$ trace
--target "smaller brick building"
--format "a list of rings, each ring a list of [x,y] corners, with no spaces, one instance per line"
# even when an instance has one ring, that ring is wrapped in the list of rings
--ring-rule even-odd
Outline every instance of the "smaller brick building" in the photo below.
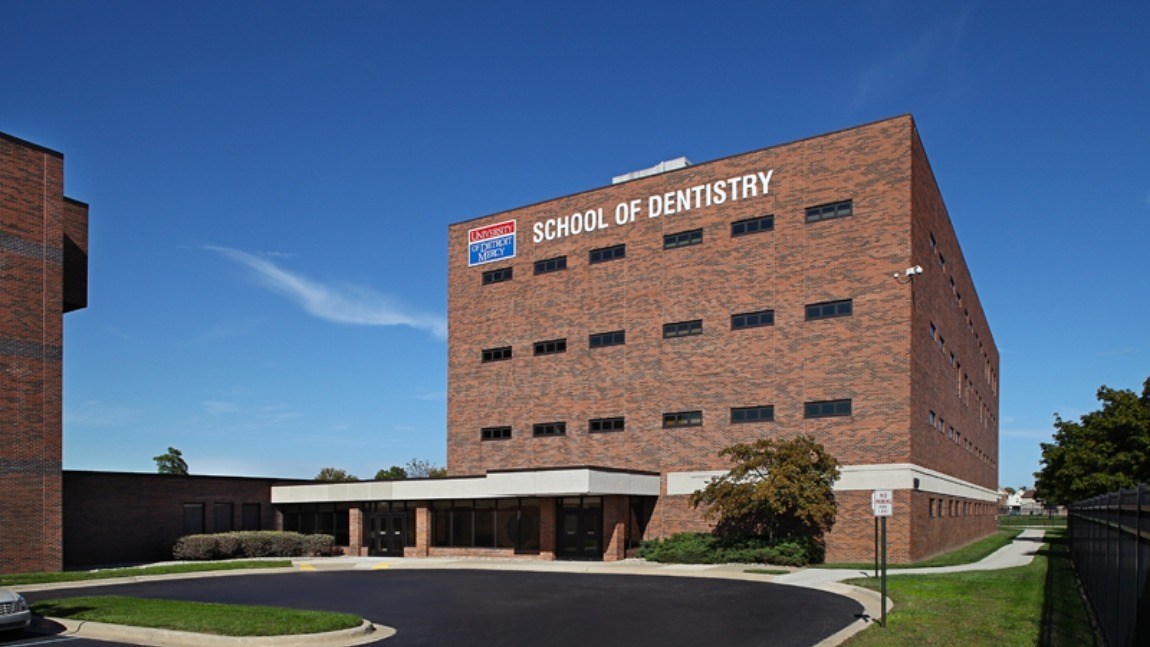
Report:
[[[305,481],[263,478],[205,476],[83,471],[63,471],[63,561],[66,568],[171,560],[173,543],[182,535],[240,530],[275,530],[278,516],[270,501],[271,487],[278,485],[298,484]]]

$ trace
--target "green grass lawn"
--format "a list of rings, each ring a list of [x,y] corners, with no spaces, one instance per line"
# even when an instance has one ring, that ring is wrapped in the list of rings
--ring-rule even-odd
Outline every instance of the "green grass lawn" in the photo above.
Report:
[[[908,564],[888,564],[888,570],[906,568],[950,566],[976,562],[1009,544],[1023,531],[1019,527],[1010,529],[1001,529],[997,532],[982,539],[957,550],[939,555],[924,561]],[[837,568],[868,571],[874,571],[874,561],[870,562],[828,563],[815,566],[819,568]]]
[[[1078,592],[1062,532],[1051,531],[1049,540],[1030,565],[1012,569],[933,575],[897,575],[888,578],[888,593],[896,607],[887,615],[888,627],[872,626],[845,643],[850,647],[903,645],[910,646],[1032,646],[1085,647],[1102,644],[1090,627],[1088,611]],[[846,583],[878,590],[879,582],[871,578]]]
[[[999,528],[1043,527],[1048,527],[1065,528],[1067,524],[1066,516],[1030,515],[1000,515],[998,519]]]
[[[270,636],[317,633],[357,627],[363,622],[359,617],[349,614],[298,610],[261,606],[235,605],[136,598],[121,596],[96,596],[49,600],[33,605],[33,614],[49,617],[232,636]]]
[[[79,581],[124,577],[133,577],[151,575],[245,569],[282,568],[292,566],[291,560],[251,560],[249,561],[235,561],[176,564],[160,566],[108,569],[93,571],[74,571],[39,573],[9,574],[0,575],[0,586]]]

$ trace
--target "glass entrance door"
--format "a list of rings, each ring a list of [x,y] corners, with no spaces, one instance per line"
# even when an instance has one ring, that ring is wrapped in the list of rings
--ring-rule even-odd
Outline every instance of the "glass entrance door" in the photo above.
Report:
[[[370,537],[369,551],[370,555],[387,556],[403,556],[403,549],[406,542],[408,515],[404,512],[375,513],[368,517]]]
[[[586,560],[601,560],[603,555],[602,542],[602,503],[600,497],[566,497],[557,501],[556,556],[561,559]]]

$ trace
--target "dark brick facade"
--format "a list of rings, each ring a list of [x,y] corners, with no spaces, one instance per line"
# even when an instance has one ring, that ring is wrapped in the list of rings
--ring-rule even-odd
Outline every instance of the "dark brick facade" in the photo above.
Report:
[[[478,474],[488,470],[588,465],[666,473],[725,469],[719,450],[734,443],[806,433],[825,445],[844,465],[916,465],[992,491],[997,485],[998,353],[911,117],[904,116],[457,223],[449,228],[448,470],[451,476]],[[917,560],[986,534],[994,528],[992,507],[952,493],[915,491],[908,483],[897,493],[893,560]],[[841,492],[839,524],[827,541],[831,559],[865,559],[871,550],[869,491]],[[518,223],[517,256],[510,260],[468,267],[468,230],[510,220]],[[683,496],[663,496],[657,503],[647,536],[707,527]],[[667,196],[675,203],[694,188],[734,179],[723,190],[743,191],[739,200],[706,206],[696,189],[690,210],[648,217],[649,196]],[[606,226],[560,238],[533,243],[535,225],[601,208]],[[804,418],[804,403],[850,398],[853,410],[849,417]],[[805,305],[851,299],[852,315],[807,321]],[[774,422],[730,423],[731,408],[774,405]],[[850,200],[853,213],[844,217],[807,223],[807,208]],[[733,314],[773,310],[774,325],[732,331]],[[732,237],[731,222],[772,214],[772,230]],[[703,411],[703,426],[664,429],[664,412]],[[702,334],[664,339],[663,324],[702,320]],[[944,496],[969,515],[930,517],[928,501]],[[665,235],[702,229],[702,243],[664,249]],[[589,334],[625,330],[623,345],[589,348]],[[589,251],[625,243],[625,258],[590,264]],[[624,431],[590,433],[588,420],[625,416]],[[532,437],[533,424],[566,421],[565,436]],[[617,224],[615,207],[638,200],[643,211],[632,221]],[[534,262],[566,256],[566,269],[534,275]],[[534,355],[535,342],[566,339],[566,352]],[[511,426],[511,438],[481,441],[481,428]],[[511,359],[482,362],[482,350],[511,346]],[[484,285],[484,271],[511,267],[512,279]],[[947,421],[942,432],[929,424],[930,411]],[[944,350],[930,334],[931,323],[947,342]],[[925,271],[911,279],[901,273],[917,264]],[[769,192],[761,193],[769,171]]]
[[[271,486],[297,484],[307,481],[260,478],[76,471],[63,472],[63,559],[66,567],[74,567],[170,560],[173,543],[190,529],[185,526],[185,505],[202,506],[202,532],[208,533],[247,529],[256,530],[277,530],[276,512],[270,502]],[[250,527],[245,527],[244,505],[258,506],[258,525],[248,520]]]
[[[63,155],[0,132],[0,430],[0,531],[0,572],[52,571],[61,568],[61,504],[63,314],[87,305],[88,207],[63,195]]]

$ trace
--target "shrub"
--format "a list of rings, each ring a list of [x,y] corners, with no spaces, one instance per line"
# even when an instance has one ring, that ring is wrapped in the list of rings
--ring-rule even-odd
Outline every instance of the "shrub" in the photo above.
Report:
[[[331,535],[305,535],[293,532],[259,531],[244,531],[225,533],[190,535],[182,537],[177,541],[173,549],[173,557],[182,560],[205,560],[262,557],[328,556],[340,553]]]
[[[772,544],[763,538],[750,538],[735,540],[727,540],[707,533],[677,533],[665,539],[659,539],[643,542],[641,556],[651,561],[666,563],[710,564],[725,563],[761,563],[791,566],[803,566],[822,560],[823,546],[814,539],[792,539]]]

